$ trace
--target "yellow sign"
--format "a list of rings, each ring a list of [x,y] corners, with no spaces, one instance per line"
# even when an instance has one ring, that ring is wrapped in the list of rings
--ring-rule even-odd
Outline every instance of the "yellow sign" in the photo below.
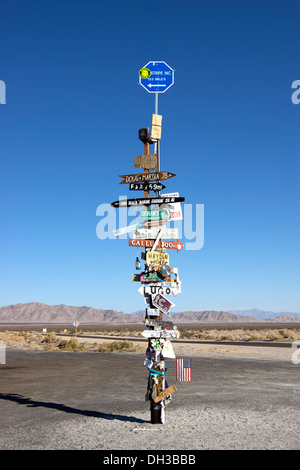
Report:
[[[168,253],[164,253],[153,251],[148,251],[146,254],[146,263],[153,266],[163,266],[164,264],[168,265],[169,263],[169,257]]]
[[[147,68],[142,68],[141,70],[140,68],[139,74],[141,78],[145,79],[150,77],[151,73],[151,71]]]

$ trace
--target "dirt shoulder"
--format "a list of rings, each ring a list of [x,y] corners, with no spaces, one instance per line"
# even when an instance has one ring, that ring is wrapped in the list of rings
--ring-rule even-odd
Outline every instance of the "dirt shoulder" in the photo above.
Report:
[[[61,351],[88,352],[92,353],[119,352],[126,352],[142,354],[146,351],[146,340],[137,341],[136,335],[131,336],[134,341],[130,341],[130,337],[125,338],[108,336],[103,338],[81,336],[80,334],[76,337],[68,335],[59,335],[54,332],[42,333],[38,331],[6,331],[0,333],[0,340],[7,348],[29,350]],[[243,345],[229,345],[220,341],[215,344],[211,344],[197,343],[190,339],[188,343],[183,343],[176,341],[172,341],[174,352],[177,357],[183,356],[212,357],[234,357],[284,361],[290,361],[295,348],[290,340],[290,347],[277,347],[274,343],[274,346],[253,346],[246,343]]]

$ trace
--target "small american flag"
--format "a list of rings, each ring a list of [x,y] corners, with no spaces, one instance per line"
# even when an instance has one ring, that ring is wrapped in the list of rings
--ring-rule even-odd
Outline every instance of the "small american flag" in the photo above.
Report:
[[[179,381],[191,381],[191,359],[176,359],[176,380]]]

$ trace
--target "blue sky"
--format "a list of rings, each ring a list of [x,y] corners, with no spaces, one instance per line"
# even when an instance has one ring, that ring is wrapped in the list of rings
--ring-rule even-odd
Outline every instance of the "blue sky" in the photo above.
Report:
[[[128,313],[145,308],[143,297],[137,292],[138,284],[131,281],[135,268],[136,250],[128,246],[128,240],[110,239],[100,240],[96,235],[98,205],[118,200],[119,195],[131,196],[127,185],[119,186],[119,174],[135,173],[134,157],[142,153],[143,145],[138,139],[138,128],[150,126],[155,97],[138,85],[138,70],[151,60],[163,60],[175,69],[175,84],[165,93],[159,95],[159,112],[163,117],[161,149],[161,168],[178,175],[166,182],[168,192],[178,191],[190,205],[204,204],[204,247],[200,250],[170,251],[170,265],[178,267],[182,284],[182,293],[172,300],[176,305],[175,310],[218,310],[259,308],[276,311],[300,312],[299,285],[299,146],[300,105],[291,103],[292,81],[300,79],[299,54],[300,7],[298,1],[163,0],[148,2],[142,0],[78,1],[10,1],[1,4],[1,56],[0,79],[6,83],[6,105],[0,105],[1,207],[0,253],[0,305],[37,301],[49,304],[87,305],[97,308],[111,308]]]

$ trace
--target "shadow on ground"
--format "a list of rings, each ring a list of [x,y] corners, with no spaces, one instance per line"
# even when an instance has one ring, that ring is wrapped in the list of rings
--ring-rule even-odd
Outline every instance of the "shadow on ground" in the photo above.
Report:
[[[45,402],[33,400],[18,394],[8,394],[0,393],[0,399],[5,400],[13,401],[21,405],[25,405],[29,407],[43,407],[53,409],[64,412],[69,413],[79,414],[80,415],[98,418],[112,420],[127,421],[137,423],[144,423],[148,422],[148,421],[131,416],[121,415],[101,412],[89,410],[83,410],[68,406],[63,404],[57,403]]]

